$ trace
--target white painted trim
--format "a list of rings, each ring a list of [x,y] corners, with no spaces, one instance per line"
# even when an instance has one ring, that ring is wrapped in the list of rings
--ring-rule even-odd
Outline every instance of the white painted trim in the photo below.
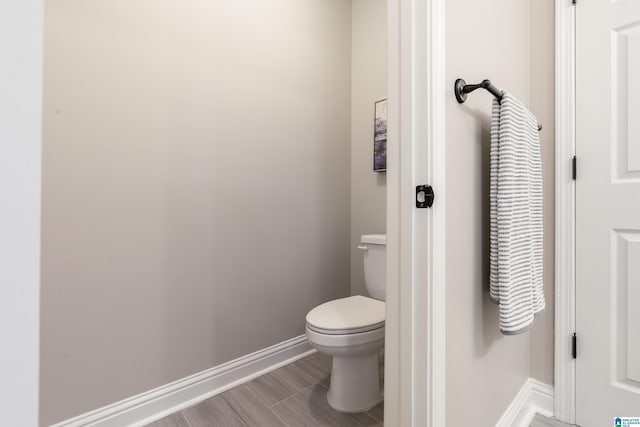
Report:
[[[552,386],[540,382],[530,377],[523,385],[514,399],[496,424],[496,427],[528,427],[537,413],[547,417],[554,417],[554,390]]]
[[[143,393],[56,424],[51,427],[75,427],[84,426],[117,427],[126,425],[132,427],[145,425],[184,408],[191,406],[222,392],[315,352],[308,342],[304,334],[286,341],[190,376]]]
[[[527,379],[511,403],[496,424],[496,427],[516,427],[522,425],[529,425],[525,423],[528,416],[528,407],[531,389]]]
[[[445,76],[445,0],[430,0],[428,4],[427,38],[429,45],[427,49],[428,65],[427,73],[428,79],[426,88],[428,113],[426,124],[428,128],[427,141],[427,180],[435,189],[437,198],[428,218],[428,227],[426,231],[415,236],[419,240],[426,236],[428,244],[427,264],[426,268],[428,277],[426,289],[420,282],[415,284],[418,288],[427,290],[423,306],[416,307],[417,313],[414,325],[415,337],[417,341],[423,334],[424,324],[428,325],[427,332],[427,370],[425,375],[428,379],[427,399],[428,405],[417,405],[427,412],[427,425],[433,427],[446,426],[446,260],[446,214],[445,210],[446,182],[445,166],[446,162],[446,147],[445,94],[448,87]],[[416,262],[420,263],[423,257],[417,257]],[[421,365],[421,357],[416,360]],[[420,139],[417,144],[422,144]]]
[[[403,315],[401,308],[400,265],[400,171],[400,64],[402,60],[400,42],[400,19],[401,11],[400,0],[388,0],[387,5],[388,95],[387,174],[387,247],[386,311],[385,326],[385,358],[384,411],[387,425],[401,425],[402,410],[401,405],[406,403],[401,392],[400,368],[402,364],[400,347]]]
[[[387,283],[385,424],[396,427],[414,426],[437,427],[445,426],[445,276],[445,188],[445,125],[444,30],[444,0],[388,0],[389,56],[389,132],[387,182],[387,246],[388,264]],[[432,209],[415,209],[415,185],[431,184],[437,195]]]
[[[41,166],[43,29],[44,1],[39,0],[1,1],[0,12],[0,308],[0,410],[3,426],[30,427],[38,425],[39,396],[40,259]]]
[[[555,353],[554,359],[555,371],[555,413],[558,420],[574,424],[576,408],[575,400],[576,396],[575,386],[576,376],[575,361],[571,355],[571,335],[576,331],[575,314],[576,310],[575,279],[575,183],[572,179],[572,169],[571,160],[575,152],[575,8],[570,1],[556,0],[556,119],[555,214]]]
[[[535,411],[535,413],[540,414],[546,417],[555,417],[555,409],[554,411],[555,403],[555,391],[553,386],[541,382],[532,378],[531,377],[528,381],[531,387],[531,394],[530,405]]]

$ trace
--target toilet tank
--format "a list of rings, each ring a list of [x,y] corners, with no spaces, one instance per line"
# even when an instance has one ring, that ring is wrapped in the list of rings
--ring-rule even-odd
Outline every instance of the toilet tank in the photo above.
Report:
[[[371,234],[369,235],[362,235],[360,247],[363,251],[364,272],[366,289],[370,297],[380,300],[385,300],[386,277],[386,234]]]

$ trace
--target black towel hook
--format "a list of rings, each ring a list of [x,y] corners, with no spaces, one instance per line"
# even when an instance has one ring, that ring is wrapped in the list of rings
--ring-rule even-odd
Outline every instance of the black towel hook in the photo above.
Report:
[[[455,96],[458,103],[464,103],[467,98],[467,94],[481,88],[486,90],[492,94],[499,102],[502,100],[504,92],[500,90],[493,85],[490,80],[486,79],[478,84],[467,84],[464,79],[459,78],[455,81],[454,88]],[[542,130],[542,125],[538,124],[538,131]]]

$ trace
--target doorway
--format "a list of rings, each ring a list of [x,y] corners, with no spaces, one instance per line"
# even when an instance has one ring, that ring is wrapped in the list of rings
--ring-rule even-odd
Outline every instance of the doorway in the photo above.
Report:
[[[615,425],[617,418],[639,415],[640,401],[640,333],[635,326],[640,320],[636,307],[640,300],[640,129],[635,118],[640,110],[640,87],[632,77],[640,72],[640,6],[636,1],[597,1],[558,6],[558,111],[559,125],[557,177],[558,225],[556,360],[556,416],[562,420],[576,423],[583,427]],[[570,335],[576,331],[577,340],[571,356]],[[575,273],[575,288],[571,284]]]

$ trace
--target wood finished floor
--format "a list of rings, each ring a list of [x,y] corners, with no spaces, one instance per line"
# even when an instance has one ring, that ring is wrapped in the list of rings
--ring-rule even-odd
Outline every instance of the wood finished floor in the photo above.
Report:
[[[318,352],[306,357],[211,398],[194,406],[187,408],[148,425],[148,427],[277,427],[328,426],[348,427],[355,426],[383,426],[383,403],[378,405],[367,412],[359,414],[343,414],[332,409],[325,399],[330,376],[331,358]],[[576,427],[537,414],[529,427]],[[383,372],[381,363],[381,379]]]
[[[346,414],[335,411],[327,404],[326,395],[330,375],[331,358],[325,355],[315,353],[306,357],[211,398],[194,406],[185,409],[148,425],[148,427],[257,427],[346,426],[370,426],[383,427],[383,405],[381,404],[364,413],[356,414]]]
[[[568,424],[561,422],[542,416],[538,414],[531,423],[529,427],[576,427],[578,426]]]

